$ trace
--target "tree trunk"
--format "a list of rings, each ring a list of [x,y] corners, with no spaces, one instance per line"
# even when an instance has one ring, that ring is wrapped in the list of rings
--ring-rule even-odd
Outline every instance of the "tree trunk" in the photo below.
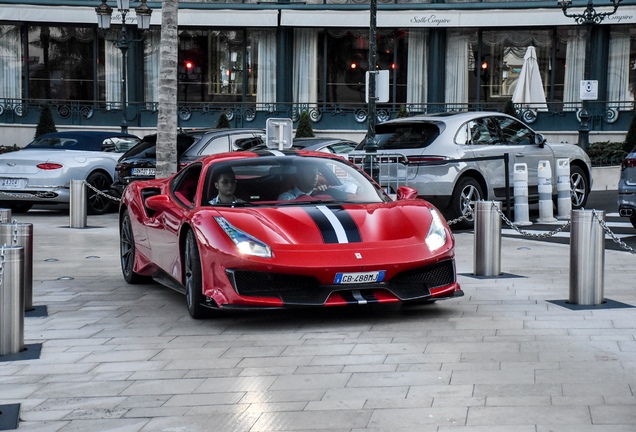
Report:
[[[177,88],[178,36],[177,32],[178,26],[178,0],[162,0],[162,14],[159,81],[158,102],[158,114],[156,154],[157,158],[156,167],[156,178],[165,178],[177,172]]]

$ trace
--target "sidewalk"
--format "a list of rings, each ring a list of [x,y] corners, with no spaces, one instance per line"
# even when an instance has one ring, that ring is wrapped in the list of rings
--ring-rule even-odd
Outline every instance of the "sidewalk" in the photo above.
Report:
[[[456,233],[457,273],[466,296],[425,306],[341,308],[230,313],[200,322],[189,318],[184,297],[159,285],[127,285],[121,276],[116,215],[89,216],[87,229],[68,229],[68,213],[30,212],[15,219],[34,224],[34,305],[47,305],[48,317],[25,318],[25,343],[42,345],[40,359],[0,362],[0,404],[20,404],[20,431],[121,431],[210,431],[217,432],[304,431],[357,432],[366,431],[477,432],[633,432],[636,428],[636,307],[574,311],[550,302],[568,299],[569,246],[514,238],[502,238],[501,278],[473,278],[473,233]],[[627,252],[605,251],[605,298],[636,306],[636,258]]]

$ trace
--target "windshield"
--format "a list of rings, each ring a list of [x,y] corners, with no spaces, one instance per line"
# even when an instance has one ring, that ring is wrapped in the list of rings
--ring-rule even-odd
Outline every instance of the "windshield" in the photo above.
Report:
[[[265,156],[220,162],[210,166],[206,175],[202,205],[300,205],[310,203],[378,203],[392,200],[380,188],[369,180],[367,176],[358,169],[343,160],[317,157],[288,156]]]
[[[440,134],[440,129],[437,122],[417,122],[411,123],[398,122],[382,124],[376,126],[376,140],[378,149],[386,149],[395,150],[419,148],[424,148],[431,144]],[[356,148],[356,150],[363,150],[366,143],[366,137]]]

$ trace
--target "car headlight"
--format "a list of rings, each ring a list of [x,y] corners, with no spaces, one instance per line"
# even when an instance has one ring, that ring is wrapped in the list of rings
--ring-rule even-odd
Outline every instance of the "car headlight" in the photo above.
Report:
[[[237,247],[241,253],[256,256],[270,258],[272,257],[271,247],[230,224],[224,217],[215,217],[216,221]]]
[[[436,210],[430,209],[431,217],[431,224],[425,241],[430,251],[433,252],[438,249],[445,245],[447,241],[446,231],[441,218]]]

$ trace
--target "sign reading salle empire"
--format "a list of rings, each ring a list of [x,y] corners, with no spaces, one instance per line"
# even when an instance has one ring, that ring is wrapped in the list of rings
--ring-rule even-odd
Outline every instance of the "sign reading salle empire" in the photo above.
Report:
[[[435,15],[431,15],[429,16],[425,16],[421,17],[415,16],[409,21],[413,24],[433,24],[438,26],[441,25],[447,25],[451,23],[451,18],[441,18]]]

